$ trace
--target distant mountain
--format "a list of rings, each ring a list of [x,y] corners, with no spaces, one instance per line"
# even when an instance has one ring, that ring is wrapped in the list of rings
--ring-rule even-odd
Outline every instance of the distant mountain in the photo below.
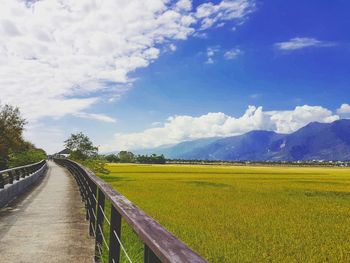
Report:
[[[161,146],[156,148],[150,149],[145,149],[133,151],[134,153],[139,154],[153,154],[151,153],[159,154],[163,154],[168,158],[178,158],[178,156],[182,156],[188,152],[190,152],[194,149],[203,147],[212,143],[218,140],[220,138],[218,137],[214,137],[212,138],[207,138],[190,141],[183,142],[178,144],[165,146]]]
[[[246,160],[257,161],[283,161],[314,160],[350,160],[350,120],[343,119],[330,123],[323,123],[313,122],[291,134],[280,134],[270,131],[252,131],[242,135],[223,138],[215,138],[203,139],[185,142],[159,150],[157,154],[163,153],[167,158],[190,159],[215,160],[240,161]],[[152,149],[147,151],[151,153]]]
[[[229,137],[217,140],[205,146],[192,149],[192,150],[185,153],[178,157],[185,159],[219,160],[253,160],[266,159],[265,157],[266,151],[273,142],[283,137],[283,135],[274,132],[268,131],[252,131],[245,134],[238,136]]]

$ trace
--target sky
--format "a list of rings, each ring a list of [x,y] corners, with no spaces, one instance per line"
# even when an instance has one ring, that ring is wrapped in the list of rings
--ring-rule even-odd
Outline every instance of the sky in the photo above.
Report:
[[[238,135],[249,131],[263,129],[289,134],[312,121],[329,122],[342,118],[350,118],[350,2],[345,0],[299,0],[222,0],[212,1],[182,0],[178,1],[160,0],[49,0],[34,1],[13,0],[0,0],[0,103],[18,106],[28,122],[24,136],[49,153],[53,153],[63,149],[63,142],[71,133],[82,132],[88,135],[101,152],[158,147],[201,138]]]

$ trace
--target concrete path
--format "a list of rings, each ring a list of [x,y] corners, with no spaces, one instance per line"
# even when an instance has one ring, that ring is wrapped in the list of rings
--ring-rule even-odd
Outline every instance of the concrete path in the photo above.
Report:
[[[14,262],[18,263],[31,262],[68,262],[72,263],[79,262],[93,262],[94,242],[92,238],[88,237],[88,225],[86,221],[83,206],[79,192],[73,177],[63,168],[58,166],[50,161],[48,173],[41,183],[12,204],[8,207],[0,210],[0,262]]]

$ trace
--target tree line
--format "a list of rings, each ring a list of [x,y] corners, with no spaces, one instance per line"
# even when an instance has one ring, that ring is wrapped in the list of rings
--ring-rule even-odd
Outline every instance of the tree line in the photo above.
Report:
[[[158,164],[162,164],[166,163],[165,155],[158,155],[154,154],[148,155],[136,155],[129,151],[121,151],[115,154],[110,154],[104,155],[98,154],[98,147],[94,146],[92,142],[88,136],[80,132],[75,134],[71,134],[69,138],[64,142],[64,144],[69,153],[69,158],[77,161],[85,163],[87,166],[91,166],[91,163],[95,162],[103,164],[104,162],[115,163],[141,163]]]
[[[108,174],[109,172],[106,167],[106,163],[141,163],[158,164],[162,164],[166,163],[166,158],[162,155],[136,155],[129,151],[121,151],[116,154],[112,154],[104,155],[98,154],[98,147],[94,146],[92,142],[89,137],[81,132],[77,133],[71,134],[69,138],[64,142],[65,152],[70,153],[68,158],[78,162],[89,168],[93,171],[97,173],[101,173]],[[60,155],[55,157],[61,157]]]
[[[25,140],[23,134],[25,127],[27,122],[22,116],[19,109],[10,105],[0,105],[0,171],[8,168],[20,166],[32,163],[34,163],[46,158],[46,152],[43,150],[35,147],[32,143]]]
[[[158,155],[154,154],[148,155],[136,155],[133,153],[129,151],[121,151],[117,154],[111,154],[102,156],[109,162],[112,163],[133,163],[154,164],[165,164],[166,162],[164,155]]]

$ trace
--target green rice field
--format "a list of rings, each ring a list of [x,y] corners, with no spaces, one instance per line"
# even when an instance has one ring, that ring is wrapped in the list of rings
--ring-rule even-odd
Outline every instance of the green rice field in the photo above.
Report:
[[[183,165],[158,165],[112,164],[107,167],[112,173],[100,176],[107,181],[118,191],[159,222],[180,239],[210,262],[350,262],[350,168],[283,167],[227,166]],[[136,258],[135,248],[129,248]],[[136,249],[143,251],[140,244]],[[130,235],[126,230],[124,237]]]

